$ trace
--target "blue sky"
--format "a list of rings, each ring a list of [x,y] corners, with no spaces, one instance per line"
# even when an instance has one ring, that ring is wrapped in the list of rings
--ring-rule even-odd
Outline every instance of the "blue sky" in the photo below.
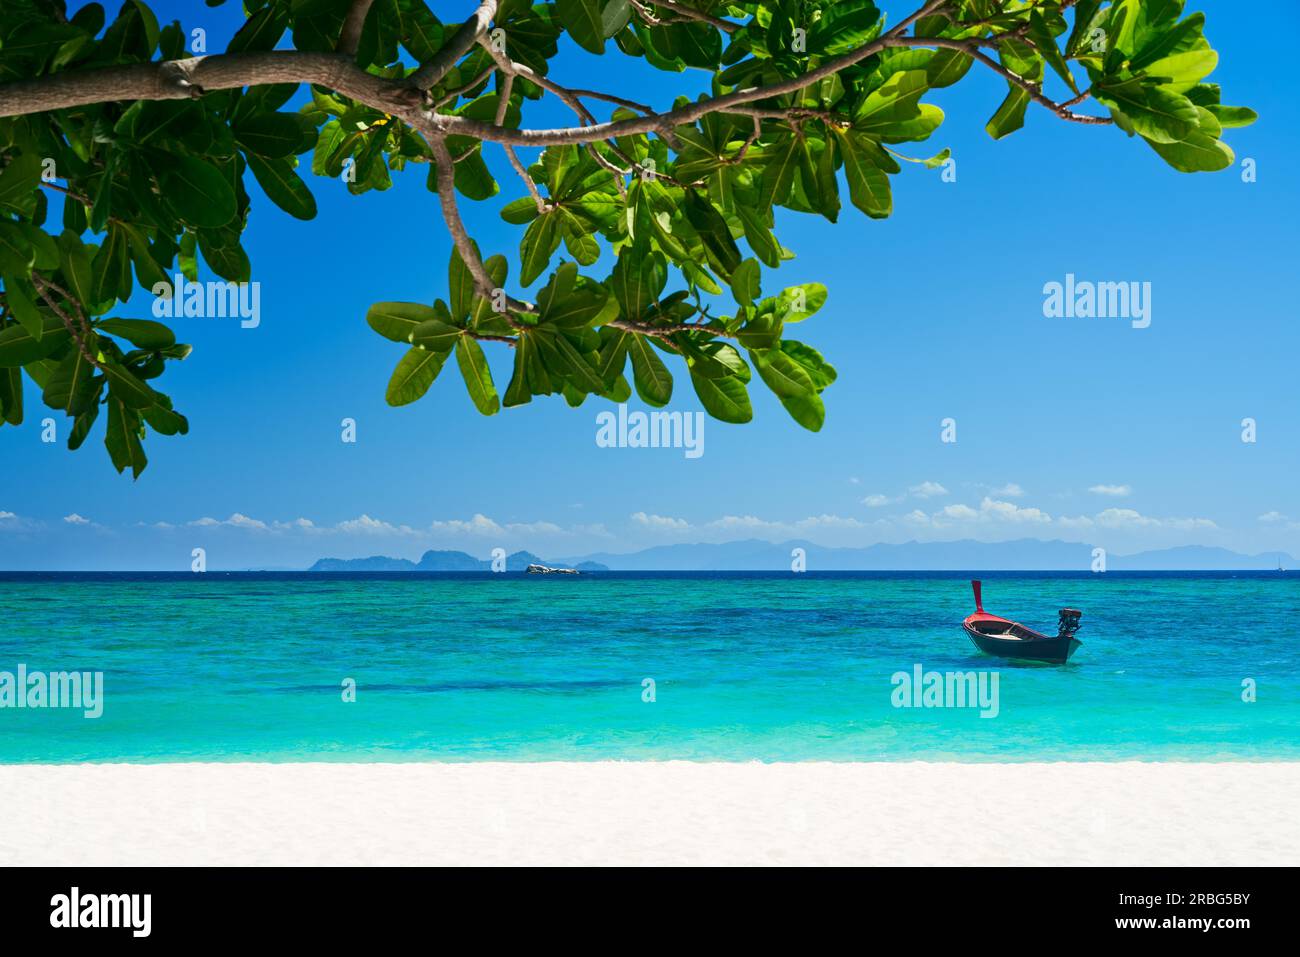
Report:
[[[1258,27],[1294,12],[1280,0],[1251,5],[1200,0],[1226,101],[1258,109],[1260,123],[1227,134],[1238,158],[1257,161],[1258,182],[1244,183],[1239,170],[1183,176],[1116,129],[1068,125],[1033,107],[1024,130],[995,144],[982,129],[1006,87],[978,66],[960,85],[932,97],[949,118],[925,147],[953,147],[957,181],[911,166],[894,179],[895,216],[874,222],[846,206],[838,224],[785,212],[777,236],[796,253],[763,290],[816,280],[830,287],[828,306],[797,330],[838,368],[822,433],[804,432],[755,379],[753,423],[740,427],[706,420],[704,456],[688,460],[680,450],[597,448],[595,414],[613,406],[595,399],[576,410],[545,398],[487,419],[475,412],[452,364],[421,402],[395,410],[384,403],[385,385],[402,349],[371,332],[363,318],[372,301],[445,298],[449,242],[419,166],[387,192],[351,197],[339,182],[308,177],[321,211],[313,223],[296,222],[253,191],[255,208],[244,240],[261,286],[261,326],[243,330],[231,319],[177,319],[178,336],[196,348],[162,380],[192,424],[188,437],[148,439],[149,468],[137,483],[112,472],[97,435],[77,454],[42,442],[36,391],[23,427],[0,429],[0,457],[9,480],[0,500],[0,568],[188,568],[192,547],[207,548],[210,567],[302,566],[321,556],[417,555],[426,548],[526,548],[548,557],[628,550],[666,542],[804,538],[833,546],[909,540],[1059,538],[1100,544],[1118,552],[1191,543],[1300,554],[1300,425],[1297,421],[1295,255],[1298,185],[1290,166],[1300,121],[1285,78],[1281,34]],[[1042,286],[1070,273],[1082,279],[1151,282],[1152,325],[1140,330],[1119,319],[1044,318]],[[665,76],[612,52],[598,59],[568,44],[552,75],[570,85],[610,88],[661,105],[705,75]],[[496,210],[522,192],[499,153],[488,148],[503,190],[497,199],[462,206],[480,247],[518,259],[519,230],[500,221]],[[159,16],[209,30],[209,49],[220,50],[239,22],[238,9],[162,2]],[[499,388],[510,378],[508,349],[489,349]],[[700,409],[683,375],[670,408]],[[546,107],[528,122],[569,124],[565,113]],[[940,421],[957,420],[957,443],[940,442]],[[340,441],[342,418],[357,420],[358,442]],[[1258,442],[1240,441],[1244,417],[1258,421]],[[119,314],[148,317],[147,293]],[[446,21],[470,3],[434,5]],[[895,20],[916,4],[887,2]]]

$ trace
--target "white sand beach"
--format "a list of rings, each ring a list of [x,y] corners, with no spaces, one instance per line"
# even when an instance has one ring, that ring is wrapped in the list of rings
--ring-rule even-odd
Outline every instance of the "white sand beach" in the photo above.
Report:
[[[227,764],[0,766],[0,865],[373,865],[685,864],[764,865],[813,864],[908,865],[1293,865],[1300,861],[1300,763],[1054,763],[1050,764],[848,763],[601,763]]]

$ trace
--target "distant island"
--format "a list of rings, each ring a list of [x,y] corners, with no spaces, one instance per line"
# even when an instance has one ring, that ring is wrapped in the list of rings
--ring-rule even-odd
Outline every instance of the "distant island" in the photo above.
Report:
[[[351,559],[323,558],[314,563],[307,571],[314,572],[390,571],[395,572],[483,572],[492,570],[492,559],[480,560],[464,552],[428,550],[416,563],[407,559],[379,556]],[[527,572],[530,566],[553,568],[557,566],[581,572],[609,571],[608,566],[594,562],[546,562],[527,551],[519,551],[505,557],[505,567],[507,572]]]
[[[547,562],[524,550],[506,557],[506,571],[523,572],[531,565],[571,568],[581,572],[626,571],[741,571],[790,570],[793,551],[802,549],[808,571],[951,571],[955,570],[1060,571],[1089,571],[1092,566],[1094,545],[1057,540],[1023,539],[992,543],[973,541],[883,543],[857,548],[833,548],[798,540],[776,543],[759,540],[657,546],[630,553],[601,553]],[[1277,551],[1249,556],[1220,547],[1184,546],[1125,555],[1108,552],[1106,562],[1107,571],[1217,571],[1295,569],[1300,564],[1292,556]],[[491,559],[480,560],[464,552],[429,550],[418,561],[382,556],[351,559],[322,558],[308,571],[478,572],[491,570]]]

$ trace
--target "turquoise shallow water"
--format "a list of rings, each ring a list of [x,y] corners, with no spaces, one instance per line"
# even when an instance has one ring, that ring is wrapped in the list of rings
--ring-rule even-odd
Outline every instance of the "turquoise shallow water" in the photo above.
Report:
[[[105,713],[91,721],[78,711],[0,708],[0,762],[243,760],[1036,760],[1299,759],[1300,744],[1300,579],[1293,575],[1069,575],[1005,573],[984,578],[987,609],[1053,633],[1059,606],[1083,608],[1082,647],[1067,666],[1020,664],[977,654],[959,627],[972,605],[965,577],[944,573],[614,575],[559,579],[515,576],[210,575],[0,575],[0,670],[98,670],[104,672]],[[891,675],[919,664],[927,671],[997,671],[999,714],[982,719],[976,709],[893,707]],[[342,701],[341,682],[357,681],[356,702]],[[1242,701],[1242,681],[1257,682],[1257,701]],[[655,702],[642,701],[645,677],[655,680]]]

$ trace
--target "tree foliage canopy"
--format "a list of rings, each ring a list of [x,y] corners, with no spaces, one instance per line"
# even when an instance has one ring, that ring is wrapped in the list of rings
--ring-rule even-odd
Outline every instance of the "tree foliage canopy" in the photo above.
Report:
[[[422,163],[454,243],[445,301],[375,303],[366,319],[377,333],[406,347],[386,391],[394,406],[421,398],[453,353],[471,400],[483,415],[559,392],[574,407],[591,395],[663,406],[671,400],[679,361],[706,411],[725,422],[748,422],[753,369],[800,425],[817,431],[836,372],[817,350],[787,333],[822,307],[828,291],[815,282],[763,296],[766,274],[794,256],[774,233],[776,207],[838,220],[844,199],[873,219],[892,214],[891,179],[906,161],[934,168],[949,152],[915,156],[906,145],[930,139],[945,117],[925,96],[961,80],[973,66],[995,71],[1008,87],[986,126],[996,140],[1021,128],[1032,105],[1065,122],[1118,126],[1180,172],[1219,171],[1234,162],[1222,131],[1254,120],[1251,110],[1222,105],[1201,13],[1185,14],[1183,0],[921,0],[893,25],[871,0],[482,0],[463,23],[442,23],[422,0],[246,0],[247,20],[223,53],[192,53],[193,35],[179,22],[162,25],[144,0],[128,0],[112,15],[96,2],[70,12],[60,0],[5,0],[0,52],[0,424],[23,421],[23,375],[39,386],[44,404],[71,417],[69,448],[79,448],[103,413],[107,451],[118,471],[142,472],[146,432],[185,433],[189,424],[155,384],[167,365],[191,352],[162,322],[115,315],[137,284],[158,294],[175,270],[197,282],[202,261],[213,276],[240,284],[254,275],[240,238],[250,219],[249,173],[269,200],[298,219],[313,219],[317,205],[302,173],[343,178],[352,193],[389,189],[394,171]],[[589,53],[639,58],[660,71],[707,70],[709,92],[662,109],[619,91],[569,89],[548,78],[566,36]],[[505,192],[500,217],[520,228],[519,254],[481,256],[461,217],[461,201],[486,202]],[[532,103],[554,96],[574,113],[574,126],[547,128],[528,125]],[[513,374],[501,394],[484,357],[484,346],[513,348]],[[518,177],[498,184],[482,154],[501,148]],[[50,220],[49,194],[62,194],[61,223]],[[505,293],[511,264],[525,300]]]

